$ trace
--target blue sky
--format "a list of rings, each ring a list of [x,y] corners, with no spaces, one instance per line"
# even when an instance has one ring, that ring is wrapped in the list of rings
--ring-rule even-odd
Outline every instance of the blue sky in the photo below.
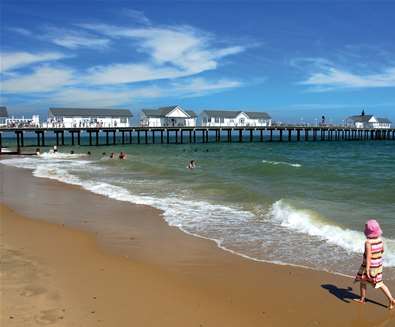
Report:
[[[395,120],[395,2],[327,1],[281,1],[277,2],[197,1],[182,2],[160,1],[151,2],[103,1],[17,1],[3,0],[1,7],[1,104],[7,106],[11,114],[30,114],[36,111],[45,116],[50,106],[130,108],[136,114],[143,108],[176,104],[199,112],[205,109],[231,109],[267,111],[278,121],[313,121],[324,114],[328,121],[340,122],[347,116],[362,111]]]

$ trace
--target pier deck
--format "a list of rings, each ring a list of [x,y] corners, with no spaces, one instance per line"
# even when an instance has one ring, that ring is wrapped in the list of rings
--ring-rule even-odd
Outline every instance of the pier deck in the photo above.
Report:
[[[178,144],[191,143],[228,142],[262,142],[323,141],[386,140],[395,140],[395,128],[387,129],[362,129],[339,126],[324,126],[312,127],[285,125],[281,126],[259,127],[206,127],[202,126],[192,127],[121,127],[61,128],[0,128],[0,149],[2,145],[3,133],[11,134],[16,139],[16,147],[19,149],[25,146],[25,133],[32,133],[36,134],[34,146],[39,147],[48,145],[67,146],[81,145],[81,135],[87,135],[89,146],[124,144],[165,144],[174,143]],[[47,144],[45,136],[52,135],[51,140],[53,144]],[[67,145],[64,139],[68,136]],[[99,136],[105,136],[104,140]]]

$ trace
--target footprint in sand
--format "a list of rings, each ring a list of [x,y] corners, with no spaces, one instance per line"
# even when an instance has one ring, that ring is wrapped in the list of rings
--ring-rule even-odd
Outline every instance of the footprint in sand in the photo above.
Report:
[[[46,293],[48,291],[44,288],[39,286],[36,287],[32,286],[28,286],[24,288],[20,294],[20,296],[28,297],[35,296]]]
[[[40,325],[49,325],[54,324],[58,321],[64,319],[64,317],[61,309],[50,309],[48,310],[44,310],[40,311],[40,314],[35,316],[34,318],[36,322]]]

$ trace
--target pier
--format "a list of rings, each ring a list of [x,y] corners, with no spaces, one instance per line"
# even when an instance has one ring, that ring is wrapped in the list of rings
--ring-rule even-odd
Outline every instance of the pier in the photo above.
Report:
[[[15,137],[16,149],[20,149],[27,146],[64,146],[85,145],[92,146],[124,144],[178,144],[250,142],[280,142],[355,141],[382,140],[395,140],[395,128],[387,129],[364,129],[333,126],[306,127],[295,126],[287,126],[253,127],[151,127],[91,128],[0,128],[0,149],[3,144],[4,134],[11,135],[11,138]],[[26,132],[35,135],[33,144],[26,145]],[[86,135],[87,143],[82,144],[82,135]]]

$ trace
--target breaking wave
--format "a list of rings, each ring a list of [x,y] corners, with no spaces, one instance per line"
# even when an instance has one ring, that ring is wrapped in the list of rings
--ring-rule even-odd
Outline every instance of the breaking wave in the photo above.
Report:
[[[210,203],[207,201],[191,200],[185,197],[177,195],[162,197],[147,195],[133,194],[125,187],[114,185],[111,181],[83,178],[74,173],[105,169],[97,165],[84,154],[71,154],[58,153],[54,154],[44,154],[39,157],[14,158],[2,160],[1,163],[15,167],[31,169],[35,177],[54,179],[68,184],[77,185],[87,190],[116,200],[151,206],[163,211],[163,217],[170,226],[176,226],[186,233],[215,241],[220,248],[253,260],[273,262],[279,264],[290,264],[285,256],[280,260],[265,260],[257,254],[249,256],[249,251],[240,250],[236,251],[232,250],[232,243],[248,242],[252,239],[263,242],[262,235],[268,230],[276,238],[275,232],[288,231],[284,234],[286,246],[283,250],[292,250],[293,244],[287,244],[288,235],[303,243],[304,238],[315,239],[325,244],[337,246],[340,252],[359,254],[363,252],[363,246],[365,238],[363,233],[328,223],[314,211],[296,209],[284,200],[280,200],[272,204],[263,221],[259,221],[254,213],[235,206],[228,206]],[[390,267],[395,267],[395,240],[384,238],[386,247],[385,264]],[[265,162],[271,164],[284,164],[300,168],[300,164]],[[300,233],[306,237],[295,238],[294,233]],[[275,240],[266,239],[263,241],[275,244]]]
[[[279,200],[272,205],[271,214],[273,220],[282,226],[292,230],[296,232],[306,234],[310,236],[315,237],[329,244],[335,245],[340,247],[348,252],[359,253],[363,253],[364,247],[365,237],[363,233],[338,226],[329,224],[318,217],[314,212],[307,210],[297,210],[288,204],[283,200]],[[386,250],[385,261],[387,266],[395,267],[395,240],[382,238],[384,239],[386,246]]]
[[[284,165],[293,167],[298,168],[302,167],[302,165],[297,163],[292,163],[277,161],[262,160],[262,163],[272,165]]]

